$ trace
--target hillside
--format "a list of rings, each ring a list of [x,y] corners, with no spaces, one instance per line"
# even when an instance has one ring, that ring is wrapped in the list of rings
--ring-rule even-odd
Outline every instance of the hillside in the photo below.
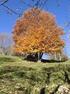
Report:
[[[70,61],[59,63],[58,62],[56,63],[52,62],[54,63],[49,63],[35,62],[31,62],[23,60],[22,59],[18,57],[8,56],[0,56],[0,94],[61,94],[60,92],[62,91],[66,93],[61,93],[64,94],[70,94],[70,90],[69,85],[70,87]]]

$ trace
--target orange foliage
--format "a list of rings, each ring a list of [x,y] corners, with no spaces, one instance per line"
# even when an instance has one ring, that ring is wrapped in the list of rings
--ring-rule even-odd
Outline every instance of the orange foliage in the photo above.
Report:
[[[64,41],[62,40],[61,40],[60,36],[64,34],[62,29],[60,27],[59,28],[55,22],[55,18],[49,13],[45,11],[42,11],[39,9],[32,8],[34,9],[31,9],[25,12],[23,16],[17,21],[15,26],[14,29],[13,33],[14,45],[15,52],[23,53],[24,52],[30,53],[37,52],[45,52],[49,53],[50,52],[54,52],[61,51],[61,49],[62,49],[64,45]]]

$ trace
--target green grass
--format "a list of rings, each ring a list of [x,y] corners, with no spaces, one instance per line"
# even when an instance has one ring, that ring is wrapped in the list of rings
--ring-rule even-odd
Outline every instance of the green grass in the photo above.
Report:
[[[18,57],[10,56],[0,56],[0,94],[40,94],[41,89],[44,87],[45,87],[45,90],[46,94],[50,94],[51,91],[52,93],[59,84],[63,85],[67,85],[68,87],[70,86],[68,82],[68,80],[65,75],[65,71],[67,73],[69,80],[70,78],[70,61],[64,62],[60,63],[62,62],[57,63],[59,62],[53,63],[49,63],[35,62],[31,62],[23,60]],[[54,93],[57,94],[59,93]]]

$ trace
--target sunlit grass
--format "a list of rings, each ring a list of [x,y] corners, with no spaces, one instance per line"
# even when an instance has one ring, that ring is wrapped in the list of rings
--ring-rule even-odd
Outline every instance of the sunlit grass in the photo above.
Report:
[[[49,93],[52,89],[51,90],[52,86],[54,86],[53,89],[56,88],[57,85],[62,84],[66,84],[68,85],[67,81],[66,83],[65,80],[64,71],[66,71],[67,72],[69,77],[70,77],[70,62],[69,60],[65,62],[59,62],[47,63],[49,62],[43,63],[39,61],[37,62],[33,62],[27,61],[15,56],[0,56],[0,94],[40,94],[40,92],[41,88],[46,87],[48,84],[48,88],[46,88],[46,92],[49,92],[46,94],[51,94]],[[48,73],[50,74],[50,78],[48,78]]]

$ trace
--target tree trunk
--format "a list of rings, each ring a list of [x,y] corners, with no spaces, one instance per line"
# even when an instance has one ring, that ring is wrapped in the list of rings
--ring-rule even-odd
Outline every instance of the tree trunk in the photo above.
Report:
[[[54,58],[54,60],[57,60],[57,56],[55,51]]]
[[[59,52],[59,61],[61,61],[61,54]]]

